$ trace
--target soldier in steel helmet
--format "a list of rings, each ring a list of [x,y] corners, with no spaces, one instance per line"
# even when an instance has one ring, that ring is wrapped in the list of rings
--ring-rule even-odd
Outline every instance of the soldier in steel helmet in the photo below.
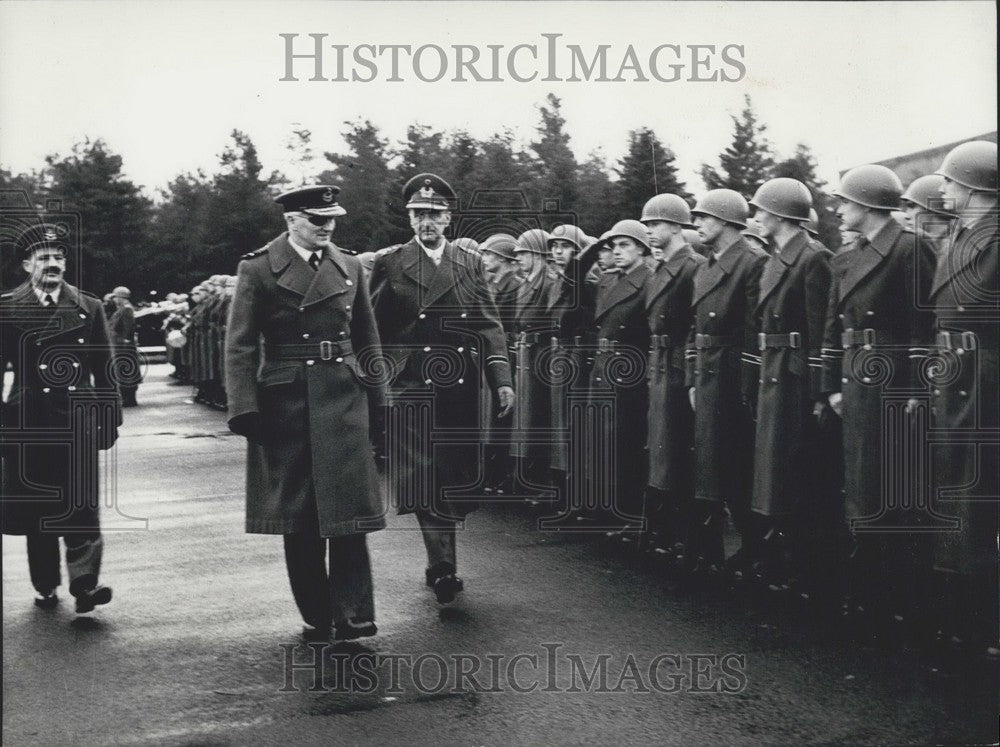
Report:
[[[650,524],[649,550],[674,563],[682,555],[688,534],[693,497],[694,420],[685,385],[685,350],[693,319],[692,302],[695,273],[705,260],[693,250],[683,233],[691,224],[690,207],[682,197],[672,194],[659,194],[646,201],[640,219],[648,231],[650,245],[660,252],[660,258],[646,286],[645,306],[650,334],[649,371],[649,402],[647,420],[647,446],[649,463],[645,515]]]
[[[700,266],[695,276],[692,300],[693,322],[686,353],[686,383],[695,420],[695,508],[684,566],[688,574],[684,585],[697,586],[718,582],[724,561],[723,535],[724,507],[728,506],[737,528],[746,541],[749,517],[753,452],[753,410],[757,387],[759,357],[754,313],[758,302],[760,274],[768,254],[749,246],[742,235],[750,211],[745,199],[733,190],[715,189],[701,196],[692,212],[700,238],[710,249],[707,262]],[[734,560],[734,568],[740,568],[742,553]]]
[[[838,524],[830,516],[832,507],[816,500],[823,487],[815,482],[816,464],[822,460],[817,420],[828,406],[821,387],[822,360],[821,352],[830,282],[829,252],[809,237],[803,227],[812,209],[812,195],[804,183],[790,178],[774,178],[761,185],[749,203],[755,210],[755,217],[771,239],[773,251],[762,271],[757,309],[758,349],[761,358],[755,439],[752,510],[749,537],[744,536],[744,546],[750,548],[755,576],[775,589],[789,588],[792,576],[806,574],[802,579],[808,592],[825,591],[830,585],[816,574],[817,564],[829,554],[815,551],[823,535]]]
[[[65,282],[67,237],[63,226],[43,223],[28,227],[15,242],[27,277],[22,285],[0,297],[0,374],[11,364],[14,379],[6,401],[0,403],[0,427],[4,432],[5,473],[0,515],[3,534],[26,535],[29,575],[36,592],[35,605],[49,611],[58,606],[57,588],[61,585],[59,539],[63,539],[69,584],[77,613],[85,613],[112,601],[112,589],[98,583],[104,547],[100,526],[99,451],[113,447],[121,420],[119,395],[113,374],[118,368],[101,300]],[[47,434],[40,442],[37,433]]]
[[[934,448],[935,495],[940,502],[938,510],[946,516],[959,518],[959,527],[936,535],[933,564],[940,585],[938,622],[946,637],[957,641],[966,655],[977,659],[985,655],[995,661],[998,656],[998,575],[997,533],[1000,520],[997,498],[1000,493],[1000,447],[989,434],[997,433],[1000,385],[998,378],[998,332],[1000,325],[998,250],[999,246],[997,144],[976,140],[954,147],[936,173],[943,179],[939,192],[957,216],[954,229],[944,244],[930,294],[935,316],[935,355],[940,359],[939,376],[932,382],[934,428],[958,436]]]
[[[111,293],[114,310],[108,321],[110,329],[113,333],[117,354],[130,361],[128,375],[124,377],[119,387],[122,397],[123,407],[133,407],[137,405],[136,395],[140,377],[140,369],[136,337],[135,311],[130,301],[131,293],[126,286],[116,286]]]
[[[479,257],[454,246],[445,236],[457,198],[450,185],[437,175],[426,173],[412,177],[402,189],[414,237],[404,244],[378,253],[370,278],[374,308],[385,351],[392,364],[389,423],[401,423],[402,432],[389,431],[391,490],[401,513],[415,513],[423,534],[428,562],[424,579],[442,605],[452,602],[465,585],[457,573],[456,526],[475,505],[474,497],[457,495],[458,489],[477,484],[481,445],[478,441],[442,442],[437,433],[482,431],[479,409],[481,365],[490,388],[496,392],[500,417],[507,417],[515,402],[503,329]]]
[[[956,215],[945,208],[941,191],[946,177],[939,174],[930,174],[916,178],[906,189],[901,198],[901,205],[907,227],[925,238],[939,256],[943,250],[945,241]]]
[[[351,640],[377,633],[367,533],[385,527],[385,508],[371,445],[379,428],[370,419],[381,411],[385,386],[366,364],[381,344],[359,259],[342,251],[330,240],[338,218],[347,212],[336,202],[340,189],[328,184],[293,189],[278,196],[288,230],[262,248],[244,255],[238,267],[237,282],[230,306],[225,345],[225,368],[230,430],[247,438],[246,532],[283,536],[286,568],[295,602],[304,622],[303,637],[306,641]]]
[[[845,172],[835,193],[842,228],[859,234],[852,247],[832,258],[832,276],[823,347],[823,392],[834,412],[842,418],[844,466],[845,516],[854,536],[848,571],[848,618],[860,635],[897,635],[895,619],[902,618],[909,624],[919,615],[917,593],[927,580],[916,578],[917,569],[927,565],[927,546],[921,539],[922,512],[904,508],[915,503],[911,482],[889,478],[899,470],[916,471],[906,460],[911,449],[916,451],[908,411],[917,407],[913,394],[921,388],[920,366],[928,351],[931,321],[927,300],[935,260],[930,246],[891,217],[903,192],[898,176],[882,165],[863,165]]]

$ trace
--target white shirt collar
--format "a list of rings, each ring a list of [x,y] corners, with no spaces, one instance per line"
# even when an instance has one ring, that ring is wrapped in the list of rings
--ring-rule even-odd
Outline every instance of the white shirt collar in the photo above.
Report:
[[[434,249],[429,248],[419,239],[421,238],[415,236],[415,239],[429,258],[438,263],[443,255],[443,251],[446,244],[446,240],[441,240],[439,243],[438,248]]]
[[[32,286],[34,292],[40,303],[41,303],[46,295],[51,296],[53,304],[58,303],[61,287],[62,286],[58,286],[52,291],[47,293],[36,286]]]
[[[305,261],[308,262],[313,253],[312,251],[305,249],[296,243],[289,234],[288,239],[289,243],[300,257]],[[317,250],[325,257],[325,247]]]

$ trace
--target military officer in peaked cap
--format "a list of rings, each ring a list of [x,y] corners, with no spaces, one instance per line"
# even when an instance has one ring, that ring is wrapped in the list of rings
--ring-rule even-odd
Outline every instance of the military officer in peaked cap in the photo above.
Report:
[[[483,366],[488,385],[498,393],[499,417],[506,417],[515,404],[504,334],[479,256],[457,248],[444,237],[457,199],[451,186],[437,175],[426,173],[411,178],[404,187],[403,196],[415,236],[406,243],[378,253],[371,275],[372,300],[385,351],[392,365],[387,434],[389,483],[401,513],[415,513],[423,534],[428,560],[425,579],[440,603],[449,603],[464,586],[457,574],[456,525],[475,506],[474,495],[462,493],[462,488],[477,484],[482,445],[475,437],[461,443],[441,439],[446,432],[474,434],[483,430],[479,419],[480,371]]]
[[[67,260],[64,231],[57,225],[41,224],[28,228],[16,242],[27,278],[21,286],[0,297],[0,375],[10,362],[14,375],[9,397],[0,406],[0,432],[3,436],[3,456],[6,463],[0,519],[3,533],[26,535],[30,577],[36,592],[35,605],[52,610],[59,602],[55,591],[60,584],[59,536],[63,537],[70,593],[80,614],[112,601],[112,590],[98,582],[103,551],[99,512],[98,452],[114,445],[121,420],[119,394],[114,377],[122,363],[113,359],[114,350],[101,300],[64,281]]]
[[[225,350],[230,429],[248,439],[246,529],[250,533],[283,535],[287,569],[295,601],[305,623],[303,638],[325,642],[332,633],[340,641],[376,634],[373,592],[366,533],[384,527],[385,508],[372,451],[371,415],[381,412],[385,387],[371,372],[380,343],[362,267],[356,257],[347,255],[331,242],[336,218],[346,213],[337,203],[338,187],[323,185],[292,190],[279,196],[288,230],[262,248],[243,256],[238,268],[237,283],[230,308]]]

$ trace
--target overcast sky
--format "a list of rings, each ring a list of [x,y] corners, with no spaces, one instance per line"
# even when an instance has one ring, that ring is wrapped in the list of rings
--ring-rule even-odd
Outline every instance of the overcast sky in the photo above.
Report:
[[[243,2],[0,2],[0,163],[16,172],[41,167],[46,153],[63,153],[84,136],[104,138],[123,158],[128,176],[152,192],[180,172],[202,168],[211,173],[233,127],[251,134],[267,169],[286,168],[284,147],[294,123],[312,130],[316,150],[343,150],[343,121],[370,118],[391,140],[399,140],[414,121],[442,129],[463,128],[481,139],[508,125],[524,143],[533,137],[538,105],[550,91],[561,97],[573,149],[581,159],[598,147],[612,160],[621,157],[628,130],[648,125],[677,153],[682,177],[697,191],[700,162],[712,162],[731,139],[731,120],[748,92],[779,153],[789,155],[800,140],[811,145],[828,182],[842,169],[996,129],[996,11],[993,2],[841,3],[643,2],[464,3],[460,2]],[[345,46],[346,75],[371,76],[370,69],[349,62],[358,45],[437,45],[448,55],[449,73],[437,83],[416,81],[411,55],[400,58],[400,82],[391,82],[390,57],[382,55],[373,82],[311,82],[312,61],[294,61],[298,82],[278,80],[285,75],[285,42],[280,33],[298,34],[296,52],[312,51],[311,34],[325,34],[324,75],[336,76],[334,44]],[[590,56],[607,44],[608,77],[615,77],[631,43],[647,82],[626,69],[624,82],[547,82],[544,34],[558,34],[557,76],[570,77],[570,44]],[[480,69],[489,78],[490,45],[500,45],[502,82],[454,82],[454,45],[471,45],[482,51]],[[691,82],[685,78],[714,72],[738,78],[739,69],[722,61],[719,52],[726,45],[741,45],[746,72],[738,82]],[[666,77],[671,61],[686,64],[679,82],[659,82],[650,74],[649,54],[662,44],[679,45],[681,61],[662,49],[658,71]],[[689,45],[716,45],[708,67],[692,72]],[[506,68],[507,55],[518,44],[536,45],[538,63],[525,48],[516,53],[513,72],[534,82],[516,82]],[[419,65],[424,77],[435,77],[440,61],[431,47]]]

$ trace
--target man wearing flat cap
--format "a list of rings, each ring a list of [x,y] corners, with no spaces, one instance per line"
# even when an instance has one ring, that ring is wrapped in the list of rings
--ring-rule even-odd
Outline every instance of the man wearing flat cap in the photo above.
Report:
[[[121,420],[119,394],[112,376],[118,367],[101,300],[64,281],[67,260],[64,227],[44,223],[25,230],[16,244],[28,277],[22,285],[0,297],[0,373],[11,363],[15,375],[8,398],[0,407],[0,430],[3,436],[4,474],[0,516],[3,533],[26,535],[30,577],[36,592],[35,605],[49,611],[58,605],[56,590],[60,583],[59,536],[64,540],[70,594],[75,597],[77,613],[85,613],[112,600],[111,588],[98,584],[104,542],[100,533],[99,452],[113,446]]]
[[[330,242],[336,218],[346,213],[337,203],[338,187],[322,185],[293,190],[279,196],[288,230],[261,249],[243,256],[230,308],[225,351],[230,430],[248,438],[246,532],[283,535],[287,569],[295,601],[306,625],[302,636],[309,641],[328,641],[332,624],[335,640],[347,640],[376,634],[372,581],[365,533],[384,527],[384,509],[371,444],[370,413],[380,412],[384,392],[378,381],[366,375],[367,363],[379,351],[379,338],[361,264]]]
[[[497,416],[505,418],[515,404],[504,334],[479,256],[458,249],[444,237],[457,196],[447,182],[433,174],[421,174],[409,180],[402,191],[415,237],[403,245],[379,252],[371,274],[372,301],[385,352],[392,361],[391,406],[388,414],[389,482],[401,513],[415,513],[423,534],[428,557],[425,579],[441,604],[451,602],[464,585],[456,572],[455,525],[476,505],[467,489],[478,483],[482,444],[467,435],[481,433],[478,402],[482,366],[489,386],[496,391],[500,408]]]

